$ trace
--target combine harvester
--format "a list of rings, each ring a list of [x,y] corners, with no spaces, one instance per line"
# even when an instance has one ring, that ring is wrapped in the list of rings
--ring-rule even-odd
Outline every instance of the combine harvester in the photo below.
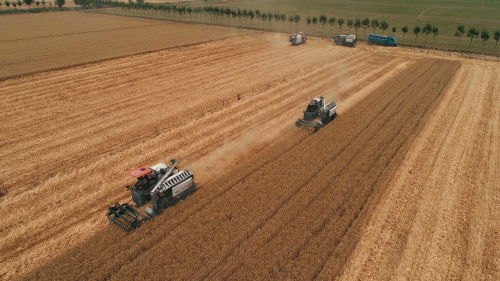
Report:
[[[348,33],[344,34],[346,35],[341,35],[334,37],[333,42],[337,44],[342,45],[353,47],[357,44],[357,36],[353,35],[351,35]]]
[[[331,103],[326,104],[324,96],[323,97],[313,99],[309,98],[306,99],[311,101],[307,108],[304,112],[304,118],[302,119],[299,118],[296,122],[296,127],[302,129],[313,132],[317,132],[319,130],[335,118],[337,114],[336,109],[336,103],[332,101]]]
[[[298,32],[300,33],[290,35],[289,38],[289,42],[293,43],[292,44],[292,46],[296,46],[299,45],[304,44],[307,42],[307,38],[304,34],[303,32]]]
[[[144,210],[147,215],[144,215],[128,203],[120,204],[117,202],[114,206],[108,207],[108,211],[107,216],[110,222],[119,226],[126,231],[128,231],[139,226],[144,222],[155,216],[163,210],[173,205],[194,192],[197,186],[194,180],[193,170],[189,169],[184,171],[179,171],[176,167],[180,161],[172,158],[170,166],[164,163],[160,163],[150,168],[146,167],[140,167],[129,172],[129,174],[137,179],[137,183],[132,186],[127,186],[127,190],[131,190],[132,198],[138,208],[139,208],[149,203],[152,207],[147,206]]]

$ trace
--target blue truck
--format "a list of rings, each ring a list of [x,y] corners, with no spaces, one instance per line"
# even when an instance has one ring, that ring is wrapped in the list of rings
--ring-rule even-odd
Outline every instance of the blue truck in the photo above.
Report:
[[[396,46],[398,45],[396,37],[384,35],[370,34],[368,38],[368,43],[370,44],[374,44],[390,46]]]

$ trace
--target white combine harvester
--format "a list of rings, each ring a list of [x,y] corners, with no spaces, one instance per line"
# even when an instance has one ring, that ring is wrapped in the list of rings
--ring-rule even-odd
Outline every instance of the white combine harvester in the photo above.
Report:
[[[304,112],[304,119],[299,118],[296,122],[296,127],[302,129],[309,131],[316,132],[319,130],[335,118],[337,114],[336,110],[337,108],[336,103],[332,101],[333,102],[326,104],[324,96],[319,98],[306,98],[311,101],[307,108]]]
[[[307,42],[307,38],[304,34],[303,32],[298,32],[300,33],[290,35],[289,38],[289,42],[291,42],[293,47],[294,46],[304,44]]]
[[[334,37],[333,42],[336,42],[334,43],[339,44],[353,47],[354,46],[357,44],[357,36],[353,35],[351,35],[348,33],[344,34],[346,35],[340,35],[336,37]]]
[[[137,183],[132,186],[127,186],[127,189],[131,191],[133,201],[139,208],[147,204],[152,205],[145,208],[144,211],[148,216],[142,214],[128,203],[120,204],[117,202],[114,206],[108,207],[108,211],[107,216],[111,223],[116,224],[126,231],[130,230],[137,227],[144,222],[155,216],[163,210],[173,205],[194,192],[196,188],[196,184],[194,180],[193,170],[189,169],[184,171],[179,171],[176,167],[179,161],[175,159],[171,159],[171,166],[164,163],[160,163],[150,168],[146,167],[140,167],[129,172],[129,174],[137,179]]]

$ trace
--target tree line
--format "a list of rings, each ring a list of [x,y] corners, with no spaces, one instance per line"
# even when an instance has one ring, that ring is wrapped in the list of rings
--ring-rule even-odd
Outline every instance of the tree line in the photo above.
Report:
[[[37,8],[42,4],[45,8],[46,4],[45,0],[40,1],[36,0],[27,0],[19,1],[21,0],[13,1],[5,0],[4,3],[9,9],[12,4],[13,9],[17,9],[17,7],[22,7],[24,3],[27,7],[28,5],[28,10],[30,10],[32,4],[36,4]],[[55,0],[54,3],[60,8],[62,8],[65,4],[65,0]],[[52,3],[48,2],[49,6],[52,6]],[[1,1],[0,3],[0,7],[2,5]]]
[[[263,30],[268,21],[268,30],[271,30],[271,21],[276,20],[276,31],[281,21],[282,25],[282,31],[285,31],[285,24],[287,20],[290,24],[290,32],[292,32],[292,28],[295,22],[296,32],[298,31],[298,25],[301,20],[300,15],[292,15],[267,13],[259,10],[244,9],[231,10],[233,9],[216,6],[200,6],[196,7],[146,3],[142,0],[123,2],[108,0],[73,0],[76,5],[87,8],[95,8],[110,7],[119,8],[123,10],[128,10],[129,14],[139,16],[139,12],[155,13],[154,17],[158,19],[158,11],[161,16],[168,14],[170,18],[172,13],[176,20],[178,13],[179,20],[186,20],[187,14],[191,22],[193,14],[197,21],[202,21],[203,14],[205,18],[207,24],[209,15],[211,25],[215,16],[216,25],[220,16],[224,26],[224,18],[227,17],[227,25],[230,26],[231,17],[235,27],[237,18],[242,28],[242,19],[247,27],[247,20],[250,20],[250,28],[253,28],[253,20],[257,19],[257,29],[260,29],[261,21]],[[316,24],[320,23],[322,27],[321,36],[323,36],[326,23],[330,25],[330,36],[333,36],[333,27],[338,24],[340,35],[342,32],[342,28],[345,24],[349,34],[353,28],[357,35],[360,28],[364,30],[363,35],[363,41],[366,37],[366,30],[373,27],[373,33],[380,29],[383,35],[390,25],[384,20],[380,22],[376,19],[372,19],[366,18],[362,20],[358,18],[344,20],[343,18],[327,17],[325,14],[318,17],[307,17],[306,22],[308,27],[307,34],[311,23],[313,24],[313,34],[316,35]],[[414,43],[415,45],[419,34],[425,35],[424,48],[427,44],[428,35],[432,34],[433,39],[432,46],[434,47],[439,30],[436,26],[427,23],[423,28],[417,25],[412,29],[415,36]],[[470,51],[473,39],[480,37],[483,42],[481,50],[483,52],[485,43],[490,39],[490,34],[485,28],[480,32],[474,27],[470,27],[466,35],[470,39],[469,50]],[[465,33],[465,26],[459,25],[454,35],[457,39],[456,49],[457,49],[461,38]],[[24,3],[30,7],[34,0],[18,0],[12,3],[13,7],[20,6]],[[493,38],[496,42],[494,52],[500,39],[500,29],[494,32]],[[405,37],[409,30],[408,26],[405,26],[400,29],[403,33],[403,44],[405,41]],[[56,0],[56,4],[61,8],[65,3],[65,0]],[[397,30],[396,26],[391,28],[393,36]],[[11,3],[6,0],[5,4],[8,8]],[[45,0],[40,1],[45,7]],[[37,0],[36,4],[37,6],[41,3]]]

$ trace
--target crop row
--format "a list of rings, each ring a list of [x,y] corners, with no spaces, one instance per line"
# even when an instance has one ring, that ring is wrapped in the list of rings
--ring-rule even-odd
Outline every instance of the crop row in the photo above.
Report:
[[[301,132],[283,140],[216,180],[204,183],[198,192],[133,233],[125,234],[111,227],[97,233],[93,237],[27,275],[26,279],[66,279],[70,278],[93,279],[128,279],[179,278],[183,279],[224,278],[311,278],[327,272],[337,275],[359,238],[370,210],[401,160],[412,139],[419,130],[459,64],[436,60],[423,60],[414,64],[352,108],[318,133],[311,136]]]
[[[126,171],[138,166],[155,164],[175,157],[181,159],[182,167],[192,167],[200,184],[223,172],[228,157],[218,156],[217,161],[210,161],[212,152],[229,147],[230,154],[240,155],[278,135],[285,128],[293,130],[293,124],[305,106],[305,98],[333,92],[344,99],[369,89],[406,63],[405,59],[366,53],[356,54],[355,50],[344,49],[342,53],[335,47],[323,48],[322,42],[313,42],[306,48],[290,48],[287,43],[282,44],[275,38],[266,36],[266,41],[255,41],[253,36],[249,36],[100,63],[93,65],[3,81],[5,122],[1,124],[6,132],[0,139],[4,146],[3,154],[5,160],[3,178],[10,188],[0,208],[9,214],[4,217],[0,250],[5,254],[0,259],[0,264],[14,274],[28,270],[33,266],[88,237],[94,232],[106,227],[104,214],[107,207],[115,202],[129,200],[130,196],[123,187],[131,183]],[[196,194],[209,199],[211,192],[203,193],[203,189]],[[345,76],[356,83],[348,84],[341,82]],[[292,60],[301,65],[289,64]],[[233,138],[239,143],[233,145]]]

